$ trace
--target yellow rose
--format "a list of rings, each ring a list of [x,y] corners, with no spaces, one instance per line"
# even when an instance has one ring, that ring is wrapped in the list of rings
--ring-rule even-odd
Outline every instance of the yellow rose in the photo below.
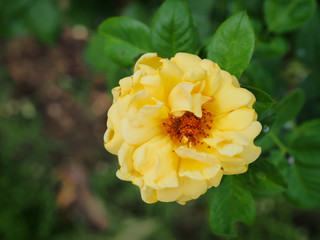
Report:
[[[249,91],[240,87],[238,80],[232,75],[225,71],[221,70],[217,64],[207,59],[201,59],[195,55],[184,53],[177,53],[171,60],[158,57],[156,53],[147,53],[138,60],[135,66],[133,76],[120,79],[119,86],[112,90],[114,101],[108,112],[107,129],[104,137],[105,147],[110,153],[118,155],[120,167],[116,175],[123,180],[131,181],[140,188],[142,199],[147,203],[176,201],[182,204],[189,200],[197,198],[213,186],[217,187],[223,175],[241,174],[247,170],[248,164],[256,160],[261,152],[260,147],[255,146],[253,140],[261,132],[261,125],[257,120],[257,115],[252,107],[255,101],[254,95]]]

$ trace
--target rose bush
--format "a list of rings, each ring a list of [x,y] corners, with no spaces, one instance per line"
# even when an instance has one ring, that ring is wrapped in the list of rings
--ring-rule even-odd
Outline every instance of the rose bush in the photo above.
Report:
[[[108,112],[107,129],[104,139],[106,149],[113,154],[118,155],[120,167],[116,175],[123,180],[131,181],[140,188],[142,199],[147,203],[176,201],[182,204],[189,200],[197,198],[209,188],[218,186],[223,176],[244,173],[247,169],[249,164],[257,159],[261,152],[260,147],[255,146],[253,140],[261,132],[261,125],[257,120],[257,114],[252,107],[255,101],[254,95],[246,89],[240,87],[238,80],[232,75],[225,71],[221,70],[217,64],[207,59],[202,59],[195,55],[184,53],[178,53],[171,59],[159,58],[156,53],[147,53],[138,60],[134,68],[134,75],[120,80],[119,85],[112,90],[114,101]]]

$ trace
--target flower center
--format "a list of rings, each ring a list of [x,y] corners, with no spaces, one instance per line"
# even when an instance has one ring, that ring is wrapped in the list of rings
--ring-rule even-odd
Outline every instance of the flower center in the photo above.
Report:
[[[198,144],[202,144],[201,140],[209,136],[209,130],[211,130],[211,126],[213,121],[213,115],[209,112],[202,108],[202,118],[196,117],[192,112],[186,112],[180,117],[176,117],[170,114],[168,119],[163,123],[163,125],[166,131],[170,136],[172,140],[184,144],[188,143],[196,145]]]

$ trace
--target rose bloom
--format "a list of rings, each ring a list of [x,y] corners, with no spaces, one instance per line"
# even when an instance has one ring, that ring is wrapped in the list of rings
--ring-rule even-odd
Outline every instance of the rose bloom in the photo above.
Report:
[[[159,58],[156,53],[147,53],[138,60],[134,68],[134,75],[120,80],[119,85],[112,90],[114,101],[108,112],[107,129],[104,137],[105,147],[110,153],[118,155],[120,168],[117,172],[117,176],[123,180],[130,181],[140,188],[142,199],[147,203],[176,201],[182,204],[189,200],[197,198],[209,188],[218,186],[223,176],[243,173],[247,170],[248,164],[256,160],[261,152],[260,147],[255,146],[253,140],[261,132],[261,125],[257,120],[257,114],[252,107],[255,101],[254,95],[249,91],[241,87],[236,77],[220,69],[216,63],[206,59],[202,59],[195,55],[184,53],[178,53],[171,59]]]

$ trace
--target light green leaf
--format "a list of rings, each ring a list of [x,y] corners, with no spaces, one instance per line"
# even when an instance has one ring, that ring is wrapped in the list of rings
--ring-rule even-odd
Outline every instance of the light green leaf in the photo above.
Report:
[[[265,112],[272,107],[275,102],[270,95],[260,89],[249,86],[243,85],[241,86],[247,89],[255,95],[256,101],[253,107],[256,111],[258,115],[258,116]]]
[[[156,14],[153,20],[151,31],[151,41],[153,49],[157,52],[159,56],[164,57],[170,57],[174,56],[177,52],[181,52],[196,53],[198,45],[198,34],[196,29],[195,24],[190,11],[187,5],[181,1],[175,0],[167,0],[161,5]]]
[[[36,1],[29,10],[26,15],[26,21],[29,27],[40,40],[46,43],[50,44],[54,43],[57,39],[61,26],[61,15],[55,3],[51,0],[45,1]]]
[[[228,236],[236,236],[237,234],[234,228],[233,229],[233,224],[238,221],[243,222],[247,224],[252,224],[255,218],[255,203],[253,198],[250,192],[242,182],[238,176],[225,176],[222,182],[218,188],[214,189],[212,199],[210,203],[210,225],[212,230],[214,234]]]
[[[277,168],[277,167],[267,160],[263,159],[259,159],[252,163],[249,167],[247,172],[242,176],[245,183],[248,187],[254,194],[259,196],[270,195],[278,193],[284,191],[287,186],[286,181]]]
[[[140,55],[146,52],[150,51],[150,31],[148,27],[144,24],[136,20],[125,17],[114,17],[106,20],[99,26],[99,31],[102,35],[106,37],[105,49],[106,53],[111,59],[120,64],[124,66],[132,66],[135,62],[136,58]]]
[[[255,42],[254,32],[249,19],[245,12],[241,12],[227,19],[218,29],[211,40],[208,45],[208,58],[217,63],[224,70],[225,70],[239,78],[248,65],[252,56],[254,48],[254,40]]]
[[[316,8],[316,0],[281,0],[283,1],[275,0],[266,0],[264,5],[264,9],[265,19],[267,23],[269,30],[277,33],[281,33],[289,31],[299,27],[304,23],[311,17],[314,12]]]
[[[274,109],[277,116],[276,123],[275,121],[274,127],[277,128],[282,126],[283,124],[292,119],[299,113],[303,106],[305,100],[305,96],[304,92],[300,89],[293,90],[290,94],[283,98],[280,102],[275,105]]]

